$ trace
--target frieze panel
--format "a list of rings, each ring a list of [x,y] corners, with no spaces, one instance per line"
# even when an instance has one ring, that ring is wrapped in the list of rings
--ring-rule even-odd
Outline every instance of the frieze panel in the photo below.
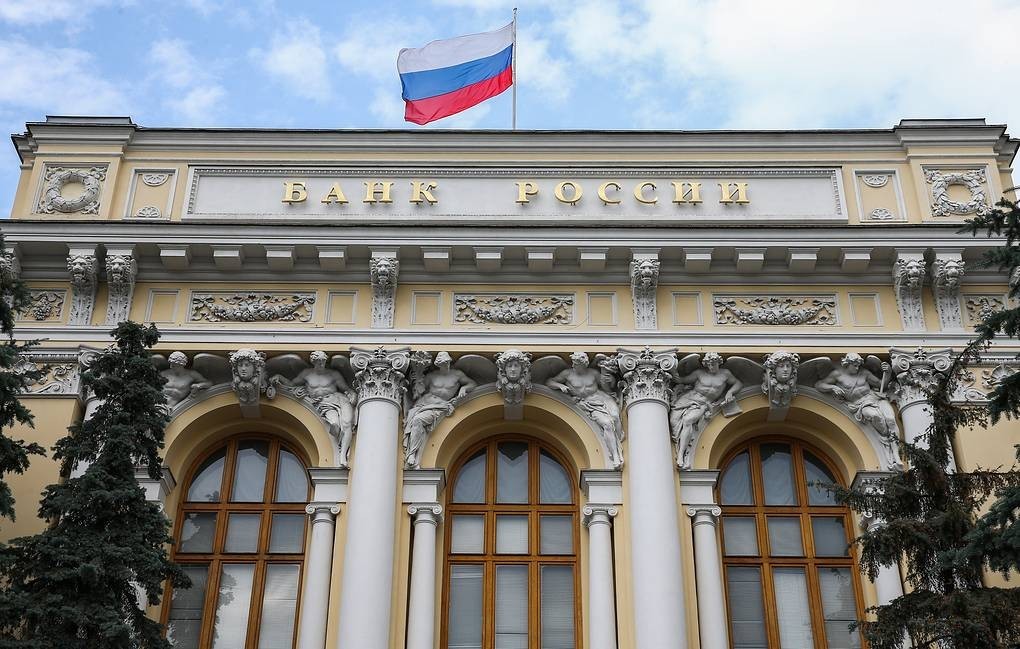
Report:
[[[927,183],[931,186],[930,195],[932,214],[938,216],[968,215],[973,214],[980,216],[990,213],[992,208],[987,201],[985,190],[986,178],[985,169],[951,170],[930,169],[926,168],[924,172]],[[963,201],[958,201],[951,199],[948,188],[953,185],[964,186],[970,193],[969,200]]]
[[[37,206],[37,212],[47,214],[66,213],[98,214],[103,182],[106,178],[107,166],[103,165],[67,167],[63,166],[47,167],[43,177],[43,184]],[[70,185],[82,187],[77,193],[70,191],[65,197],[64,190]]]
[[[967,324],[972,326],[984,320],[988,315],[1006,308],[1006,297],[1002,294],[966,294],[961,297],[964,304]]]
[[[573,323],[575,299],[572,294],[456,294],[454,300],[454,323],[495,324],[532,324],[567,325]]]
[[[311,320],[316,297],[314,293],[268,292],[218,293],[192,293],[189,309],[189,320],[193,322],[307,322]]]
[[[837,299],[835,295],[792,295],[770,296],[738,295],[713,295],[713,304],[716,323],[726,325],[767,325],[792,326],[809,325],[834,326],[839,325],[837,311]]]
[[[80,367],[79,356],[77,352],[29,352],[21,355],[13,368],[15,372],[22,373],[35,372],[39,373],[37,377],[29,381],[25,390],[25,395],[55,395],[80,396]]]
[[[29,290],[29,301],[26,309],[19,313],[19,320],[33,320],[42,322],[49,321],[58,321],[62,319],[63,312],[66,295],[66,290]]]

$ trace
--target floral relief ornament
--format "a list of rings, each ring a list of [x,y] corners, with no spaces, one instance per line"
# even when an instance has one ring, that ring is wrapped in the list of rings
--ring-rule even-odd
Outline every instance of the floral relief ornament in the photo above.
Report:
[[[833,326],[837,324],[835,298],[830,296],[808,297],[788,296],[755,297],[751,296],[727,296],[714,298],[714,307],[717,324],[784,325],[790,326],[805,325],[818,325]]]
[[[890,180],[890,176],[887,174],[867,174],[860,177],[867,187],[868,186],[872,188],[880,188],[886,186]]]
[[[572,296],[533,296],[511,295],[500,296],[458,295],[455,299],[455,322],[511,324],[568,324],[572,321],[574,300]]]
[[[985,170],[981,169],[953,172],[943,172],[939,170],[929,169],[924,171],[926,180],[931,186],[932,210],[933,216],[941,216],[974,214],[981,216],[991,213],[992,209],[987,203],[983,185],[986,179]],[[962,185],[970,191],[970,200],[965,202],[952,200],[949,195],[949,189],[950,185]]]
[[[64,302],[65,295],[65,291],[30,291],[30,297],[28,311],[36,321],[45,321],[57,315],[62,311]]]
[[[217,322],[221,321],[244,322],[287,321],[310,322],[312,315],[311,308],[316,300],[316,295],[299,293],[281,295],[269,293],[254,293],[231,295],[197,294],[192,297],[191,320],[199,321]]]
[[[38,209],[42,213],[69,213],[80,212],[86,214],[94,214],[98,213],[102,182],[106,177],[106,166],[95,166],[88,168],[53,167],[47,170],[44,177],[45,185]],[[62,191],[69,184],[81,184],[83,188],[80,194],[74,197],[64,197]]]

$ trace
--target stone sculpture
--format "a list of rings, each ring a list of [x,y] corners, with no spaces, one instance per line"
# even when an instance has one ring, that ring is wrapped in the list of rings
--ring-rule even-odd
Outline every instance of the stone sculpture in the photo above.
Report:
[[[850,352],[843,357],[839,367],[832,367],[830,372],[813,385],[818,391],[831,395],[846,406],[856,420],[870,424],[882,437],[886,444],[892,444],[892,440],[898,439],[899,433],[894,411],[891,403],[885,393],[889,386],[891,375],[891,366],[887,363],[882,363],[874,356],[869,357],[869,364],[879,366],[882,377],[877,376],[873,368],[865,367],[865,361],[858,353]],[[808,363],[832,363],[828,358],[808,360]]]
[[[764,372],[762,384],[762,392],[768,396],[770,404],[769,421],[783,420],[793,398],[797,393],[798,366],[800,362],[799,354],[783,350],[779,350],[769,355],[764,362]]]
[[[497,377],[497,388],[504,399],[505,415],[507,419],[517,420],[522,418],[523,412],[522,403],[527,392],[531,390],[531,354],[514,349],[496,355]]]
[[[743,388],[743,383],[728,369],[722,367],[723,359],[718,353],[708,352],[701,361],[701,367],[692,371],[685,375],[673,374],[674,381],[681,386],[693,386],[689,389],[676,394],[671,403],[669,419],[673,440],[677,445],[677,465],[683,468],[690,465],[690,456],[696,436],[707,421],[717,410],[735,403],[736,394]]]
[[[212,382],[196,370],[187,368],[188,358],[184,353],[178,351],[171,353],[168,359],[169,367],[159,373],[167,380],[162,389],[166,401],[167,407],[171,409],[181,402],[190,397],[194,397],[199,392],[212,386]]]
[[[330,434],[337,440],[339,449],[338,466],[345,468],[349,466],[349,453],[355,426],[355,412],[354,407],[357,402],[357,395],[342,372],[336,366],[344,366],[348,362],[345,357],[337,355],[330,362],[331,367],[327,367],[328,354],[318,349],[310,354],[311,366],[300,369],[294,378],[289,378],[281,373],[276,373],[269,377],[269,385],[281,386],[296,397],[306,399],[312,404],[328,425]],[[272,364],[277,359],[271,359],[268,363]]]
[[[579,406],[597,425],[608,455],[607,459],[611,468],[618,469],[623,463],[621,443],[625,437],[617,401],[612,392],[614,388],[612,374],[608,371],[601,371],[589,367],[589,358],[585,352],[578,351],[571,354],[572,367],[563,370],[545,382],[546,386],[570,396]],[[600,362],[606,358],[599,354],[595,359]]]
[[[405,456],[405,467],[410,468],[419,468],[425,441],[441,420],[454,413],[455,401],[477,387],[478,383],[461,370],[452,367],[452,357],[446,352],[437,353],[434,363],[436,369],[426,373],[426,368],[432,364],[430,355],[426,352],[419,352],[412,356],[412,375],[411,396],[413,403],[406,413],[403,440]]]

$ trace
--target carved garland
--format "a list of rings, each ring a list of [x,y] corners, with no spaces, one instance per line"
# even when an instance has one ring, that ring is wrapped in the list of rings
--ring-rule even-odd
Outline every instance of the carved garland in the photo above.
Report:
[[[979,216],[991,213],[991,207],[987,204],[983,186],[985,179],[985,171],[981,169],[945,173],[940,170],[925,170],[926,181],[931,184],[932,212],[934,216],[965,215],[975,213]],[[963,185],[971,192],[970,200],[966,202],[955,201],[950,199],[948,189],[952,185]]]
[[[214,322],[226,321],[239,322],[292,321],[299,322],[310,322],[312,315],[312,307],[316,300],[316,295],[308,293],[279,294],[265,293],[247,293],[229,295],[207,294],[193,294],[190,312],[190,320]]]
[[[59,316],[63,309],[66,292],[62,290],[57,291],[41,290],[32,290],[29,294],[29,302],[27,306],[26,313],[31,315],[37,321],[44,321]]]
[[[490,295],[470,294],[454,296],[455,312],[454,322],[513,324],[570,324],[573,319],[574,296],[568,295]]]
[[[983,320],[993,313],[1005,309],[1006,305],[1006,301],[1001,295],[967,295],[965,301],[965,305],[968,323],[974,324]]]
[[[803,325],[813,325],[834,326],[838,324],[835,296],[777,296],[765,297],[743,296],[713,296],[713,306],[717,324],[776,325],[796,326]]]
[[[47,170],[45,177],[46,185],[38,207],[38,212],[51,214],[57,212],[66,213],[81,212],[85,214],[98,214],[101,185],[106,176],[106,168],[98,166],[87,168],[71,168],[57,167]],[[84,188],[79,195],[73,198],[62,197],[62,189],[70,184],[81,184]]]

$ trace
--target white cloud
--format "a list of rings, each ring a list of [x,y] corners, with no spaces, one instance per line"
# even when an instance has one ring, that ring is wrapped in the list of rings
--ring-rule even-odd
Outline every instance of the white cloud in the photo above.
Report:
[[[865,0],[845,4],[742,0],[707,2],[698,0],[596,0],[568,4],[553,12],[551,28],[583,74],[624,78],[634,118],[647,124],[650,103],[669,101],[680,104],[669,121],[699,110],[713,112],[709,126],[736,128],[803,128],[833,126],[890,126],[903,116],[986,116],[999,121],[1014,116],[1020,122],[1020,87],[1009,74],[1006,62],[1016,60],[1016,44],[1001,34],[1001,25],[1020,24],[1020,5],[999,0],[971,0],[964,19],[958,11],[939,11],[923,0],[902,0],[894,3]],[[662,121],[654,126],[683,128],[689,124]]]
[[[399,94],[391,89],[375,87],[373,98],[369,105],[369,110],[378,120],[380,126],[389,127],[401,127],[406,125],[404,121],[404,103]]]
[[[534,31],[518,33],[519,46],[517,50],[516,72],[519,88],[527,88],[529,92],[538,91],[546,99],[556,103],[562,103],[569,97],[573,86],[573,79],[569,73],[570,67],[568,61],[551,53],[552,48],[549,40],[536,35]]]
[[[79,22],[89,13],[95,9],[115,4],[123,6],[134,4],[129,0],[45,0],[0,0],[0,20],[21,25],[35,25],[53,22]]]
[[[98,74],[92,55],[80,49],[40,47],[21,39],[0,40],[0,69],[4,70],[3,83],[0,83],[0,105],[33,113],[37,116],[41,113],[58,114],[128,114],[131,107],[120,87]]]
[[[210,67],[199,62],[194,56],[185,42],[179,39],[163,39],[154,43],[150,51],[151,82],[165,90],[159,94],[164,97],[163,103],[179,116],[190,123],[206,125],[215,122],[220,109],[220,101],[225,97],[226,93],[213,77]],[[173,88],[176,92],[165,92],[166,86]]]
[[[391,83],[398,79],[396,61],[400,49],[407,47],[418,47],[425,44],[426,36],[430,31],[422,20],[407,21],[394,19],[386,21],[389,26],[384,30],[373,29],[357,20],[350,27],[343,37],[333,48],[333,53],[339,63],[353,73],[371,78],[377,81],[387,81]],[[376,16],[363,19],[376,22]]]
[[[301,97],[319,101],[327,100],[332,93],[326,52],[322,45],[321,33],[318,27],[302,19],[290,23],[285,33],[274,35],[268,50],[254,49],[249,53],[269,73],[290,87],[291,91]]]

